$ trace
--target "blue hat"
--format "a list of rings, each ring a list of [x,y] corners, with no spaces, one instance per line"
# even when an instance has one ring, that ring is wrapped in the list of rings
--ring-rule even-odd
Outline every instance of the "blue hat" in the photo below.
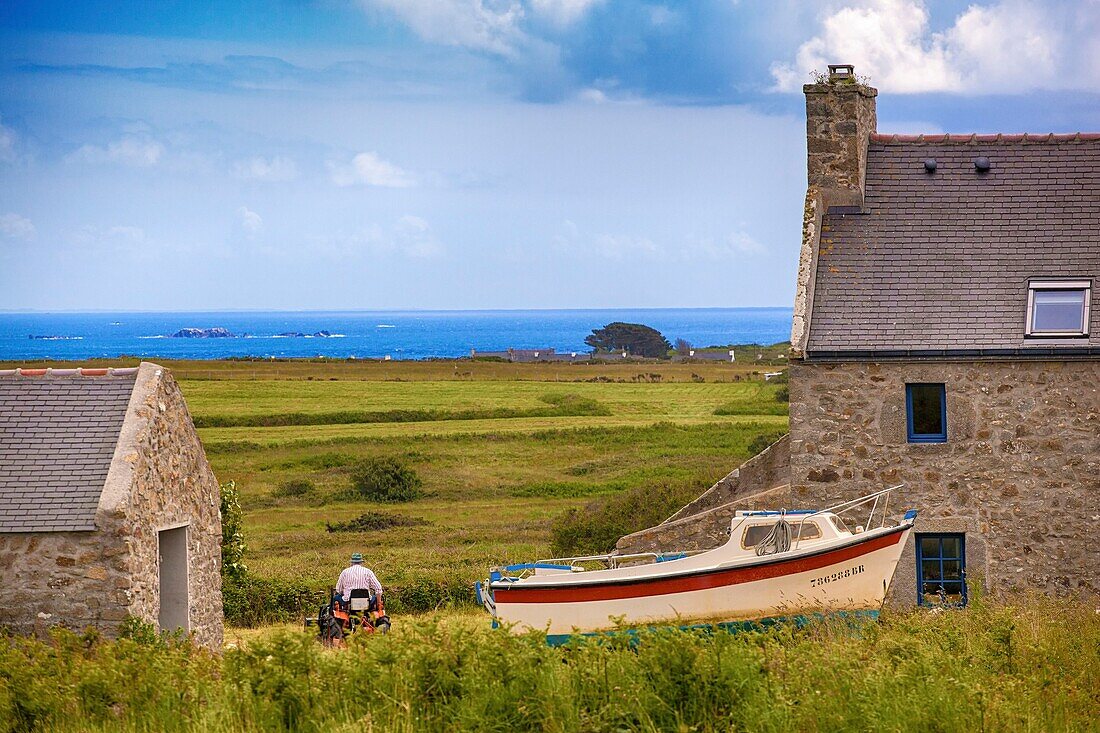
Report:
[[[361,553],[356,552],[351,555],[350,561],[354,564],[363,562],[363,557]]]

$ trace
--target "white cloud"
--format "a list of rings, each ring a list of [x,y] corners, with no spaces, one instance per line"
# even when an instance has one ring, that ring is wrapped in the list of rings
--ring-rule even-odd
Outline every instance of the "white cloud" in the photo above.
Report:
[[[414,215],[405,215],[387,225],[372,224],[350,235],[333,237],[324,235],[312,238],[313,251],[325,254],[333,259],[348,260],[367,254],[373,257],[382,257],[396,255],[412,259],[431,259],[443,254],[444,248],[427,221]]]
[[[754,256],[766,253],[766,248],[745,231],[735,231],[721,238],[689,236],[677,237],[672,241],[655,241],[647,236],[604,234],[590,235],[581,231],[573,221],[565,220],[559,233],[553,237],[555,248],[564,253],[587,256],[596,255],[609,260],[623,261],[640,259],[667,262],[696,262],[707,260],[733,261],[746,256]]]
[[[693,259],[700,257],[717,260],[730,260],[742,255],[758,255],[766,252],[766,248],[751,236],[743,231],[737,231],[719,240],[705,238],[698,240],[685,249],[684,254]]]
[[[567,26],[577,21],[582,17],[593,7],[605,1],[603,0],[530,0],[530,6],[534,13],[546,18],[556,25],[561,26]]]
[[[434,257],[442,253],[442,246],[434,235],[428,222],[418,216],[404,215],[394,227],[393,238],[395,249],[412,258],[422,259]]]
[[[13,162],[17,159],[16,148],[16,143],[17,137],[15,131],[8,127],[2,124],[2,118],[0,118],[0,162]]]
[[[411,175],[399,167],[382,159],[374,152],[365,152],[357,155],[347,164],[328,163],[333,182],[340,186],[362,185],[397,188],[405,188],[415,185],[415,181]]]
[[[263,220],[260,215],[244,206],[240,206],[237,211],[240,226],[248,236],[252,237],[258,234],[263,228]]]
[[[360,0],[367,9],[381,9],[395,15],[423,39],[431,42],[465,47],[507,56],[513,55],[518,47],[526,38],[518,26],[524,15],[523,5],[517,0]]]
[[[275,156],[269,159],[261,156],[256,156],[249,159],[235,161],[233,168],[234,175],[244,180],[252,180],[270,182],[280,182],[294,180],[299,174],[294,160],[283,156]]]
[[[71,158],[94,164],[108,163],[145,168],[155,166],[161,159],[165,151],[164,146],[159,142],[145,135],[127,135],[104,146],[84,145],[73,154]]]
[[[15,213],[7,213],[0,216],[0,234],[7,238],[28,240],[34,238],[37,232],[36,228],[32,222],[27,218]]]
[[[924,0],[866,0],[828,11],[821,23],[821,32],[800,46],[793,62],[773,64],[772,73],[778,90],[794,91],[809,80],[809,71],[824,70],[828,63],[851,63],[880,90],[898,93],[947,92],[1017,93],[1038,89],[1100,89],[1100,68],[1095,59],[1100,31],[1100,2],[1090,0],[1080,3],[1042,3],[1037,0],[1009,0],[968,6],[944,32],[931,31],[929,11]]]
[[[118,225],[107,227],[92,225],[86,225],[78,229],[74,236],[74,240],[79,244],[86,247],[106,247],[129,253],[138,250],[148,243],[148,238],[145,231],[140,227],[125,225]]]

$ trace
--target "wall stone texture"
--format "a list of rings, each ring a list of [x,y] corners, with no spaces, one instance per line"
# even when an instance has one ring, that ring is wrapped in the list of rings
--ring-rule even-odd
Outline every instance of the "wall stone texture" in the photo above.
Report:
[[[794,361],[791,366],[791,498],[808,506],[824,505],[900,483],[907,485],[892,498],[891,507],[919,509],[915,533],[965,531],[969,582],[983,581],[992,592],[1100,593],[1100,408],[1100,361],[1000,361],[807,363]],[[907,443],[905,384],[922,382],[946,384],[948,442],[939,444]],[[910,604],[916,597],[914,542],[911,537],[891,589],[891,601]]]
[[[76,629],[94,627],[109,636],[115,635],[121,622],[129,615],[157,625],[160,610],[158,531],[187,525],[189,628],[196,643],[220,650],[223,633],[219,499],[219,487],[204,453],[178,385],[167,370],[154,364],[142,363],[96,514],[96,532],[18,533],[0,534],[0,623],[18,633],[38,632],[58,623]]]

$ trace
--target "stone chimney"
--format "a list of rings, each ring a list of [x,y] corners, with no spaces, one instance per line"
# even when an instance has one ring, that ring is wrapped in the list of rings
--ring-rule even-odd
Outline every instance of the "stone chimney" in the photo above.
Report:
[[[808,187],[818,189],[826,206],[863,206],[867,148],[870,134],[876,131],[876,89],[858,82],[852,65],[830,65],[827,79],[802,87],[806,97],[807,125]]]

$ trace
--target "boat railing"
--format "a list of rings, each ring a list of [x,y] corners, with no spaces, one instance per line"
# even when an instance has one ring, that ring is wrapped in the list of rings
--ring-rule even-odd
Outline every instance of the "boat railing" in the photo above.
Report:
[[[605,564],[609,569],[615,569],[625,562],[629,563],[644,560],[648,560],[654,563],[665,562],[703,553],[707,550],[687,550],[670,552],[644,552],[625,554],[611,553],[596,555],[541,559],[529,565],[536,568],[540,566],[576,570],[584,570],[579,564],[589,562],[597,562]],[[500,570],[525,569],[518,566],[507,566]]]
[[[792,549],[797,549],[802,536],[802,527],[805,521],[821,514],[830,513],[840,515],[855,510],[871,502],[871,509],[864,527],[870,530],[881,499],[882,501],[882,508],[879,528],[885,527],[890,493],[905,487],[903,483],[854,499],[850,500],[802,515],[799,519],[798,528],[796,532]]]

